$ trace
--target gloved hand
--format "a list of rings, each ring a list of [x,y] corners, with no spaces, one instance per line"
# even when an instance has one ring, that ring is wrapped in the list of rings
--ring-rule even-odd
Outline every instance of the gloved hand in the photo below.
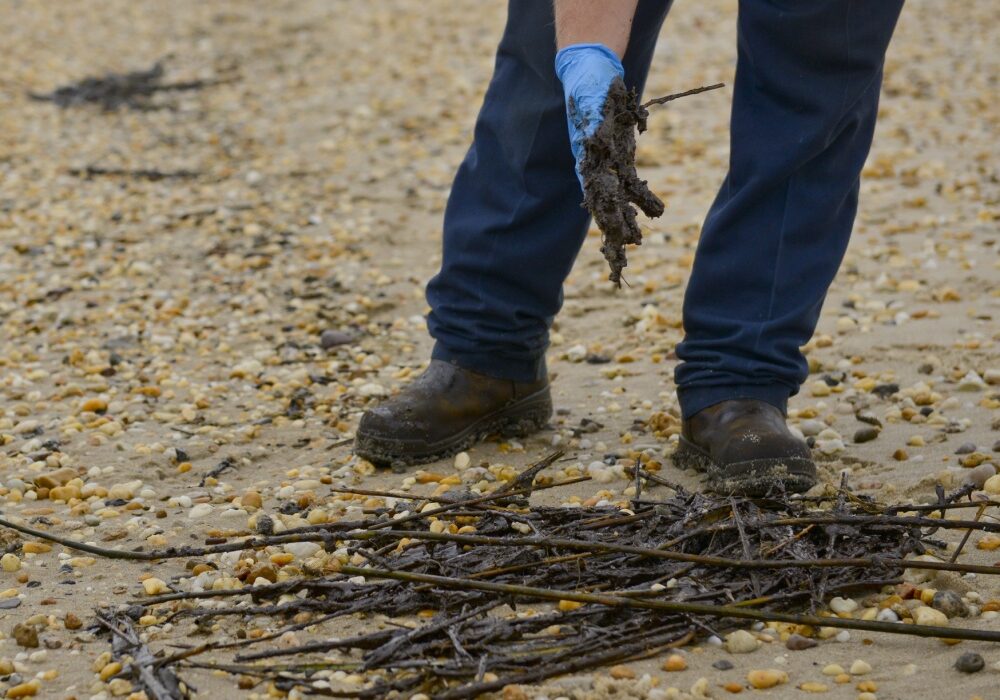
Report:
[[[562,49],[556,54],[555,65],[556,72],[563,85],[567,108],[567,118],[572,151],[576,161],[576,174],[583,188],[583,181],[580,170],[584,154],[584,142],[587,137],[592,136],[603,121],[603,111],[609,88],[616,77],[624,79],[624,69],[616,54],[603,44],[575,44]]]

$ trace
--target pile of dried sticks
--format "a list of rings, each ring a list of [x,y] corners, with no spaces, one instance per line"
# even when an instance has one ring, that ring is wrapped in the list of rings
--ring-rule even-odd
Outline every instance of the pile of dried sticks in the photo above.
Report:
[[[463,493],[429,502],[408,494],[344,489],[395,500],[395,507],[379,509],[370,519],[321,525],[204,546],[148,552],[109,551],[19,526],[20,530],[97,554],[146,560],[199,557],[230,551],[250,551],[313,540],[338,555],[327,570],[281,582],[238,589],[172,593],[136,601],[127,614],[153,612],[174,621],[193,618],[200,621],[271,616],[273,633],[257,638],[202,645],[156,660],[155,669],[187,666],[216,669],[273,682],[280,688],[334,697],[405,697],[421,691],[437,698],[470,698],[514,684],[536,683],[551,677],[649,656],[750,621],[771,621],[938,637],[1000,641],[1000,633],[821,616],[827,597],[873,591],[900,582],[907,567],[994,575],[999,569],[949,561],[910,561],[913,556],[946,548],[935,536],[941,529],[1000,531],[998,522],[978,518],[991,503],[970,500],[971,486],[944,494],[934,504],[886,506],[842,488],[829,498],[773,497],[750,499],[690,493],[636,467],[637,493],[630,507],[530,507],[533,476],[554,460],[554,455],[530,468],[516,481],[487,496]],[[398,621],[373,631],[277,648],[274,641],[282,635],[360,613]],[[364,675],[364,684],[340,688],[335,671]],[[979,511],[974,520],[935,517],[964,507]],[[642,495],[652,481],[668,487],[658,499]],[[115,614],[105,610],[100,616],[105,627]],[[221,653],[233,654],[232,660],[216,661]],[[142,686],[140,668],[130,671]]]

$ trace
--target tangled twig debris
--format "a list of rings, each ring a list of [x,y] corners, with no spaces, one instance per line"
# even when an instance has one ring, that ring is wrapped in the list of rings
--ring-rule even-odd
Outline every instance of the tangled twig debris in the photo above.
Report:
[[[190,697],[189,689],[177,676],[173,669],[156,657],[146,644],[141,641],[138,631],[127,614],[99,611],[96,616],[97,621],[101,627],[111,634],[113,657],[127,662],[119,673],[121,677],[128,678],[152,700],[184,700]]]
[[[453,498],[439,504],[403,494],[365,490],[364,494],[399,499],[364,521],[332,523],[203,547],[127,553],[137,559],[206,557],[240,550],[249,586],[207,591],[177,591],[140,599],[145,613],[175,623],[257,615],[294,622],[265,636],[185,649],[164,661],[269,679],[279,688],[333,696],[376,697],[423,692],[442,698],[470,698],[515,683],[535,683],[553,676],[645,656],[738,626],[741,620],[1000,642],[1000,632],[825,616],[826,598],[900,583],[907,568],[995,574],[1000,569],[922,558],[939,544],[932,536],[941,527],[983,531],[997,528],[995,522],[930,518],[927,507],[881,504],[850,492],[844,484],[834,497],[742,499],[690,493],[676,486],[666,499],[635,498],[627,511],[610,506],[576,508],[534,507],[512,497],[532,492],[532,479],[559,454],[541,460],[492,495]],[[250,650],[246,647],[334,619],[365,613],[405,621],[431,613],[429,620],[365,633]],[[266,561],[258,552],[308,540],[323,544],[302,566],[303,575],[274,583],[252,579],[253,560]],[[994,505],[967,501],[968,488],[940,497],[935,509]],[[0,520],[20,531],[99,554],[98,548]],[[237,647],[234,663],[204,662],[194,657]],[[337,690],[328,671],[345,671],[362,686]],[[638,466],[634,473],[644,486],[654,483]],[[99,613],[99,622],[110,629],[107,614]],[[222,600],[247,598],[247,603],[226,604]]]

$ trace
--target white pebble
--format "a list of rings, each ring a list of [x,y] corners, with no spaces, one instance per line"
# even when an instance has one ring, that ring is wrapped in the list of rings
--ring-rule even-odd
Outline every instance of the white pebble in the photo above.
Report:
[[[899,622],[899,617],[893,610],[888,608],[883,608],[885,609],[880,610],[876,617],[876,621],[887,622]]]
[[[841,614],[848,614],[853,612],[858,609],[859,605],[854,599],[839,597],[834,597],[829,604],[830,609],[836,613]]]
[[[191,519],[197,519],[205,517],[212,513],[213,509],[212,505],[207,503],[200,503],[193,506],[189,512],[188,517]]]

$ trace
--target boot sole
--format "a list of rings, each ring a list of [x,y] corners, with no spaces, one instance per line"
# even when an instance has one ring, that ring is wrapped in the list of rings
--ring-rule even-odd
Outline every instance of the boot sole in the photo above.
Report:
[[[400,440],[381,435],[358,433],[355,438],[355,454],[379,466],[410,466],[422,464],[453,456],[491,435],[499,433],[506,437],[523,437],[539,431],[546,426],[553,413],[550,389],[546,387],[536,393],[513,402],[498,410],[479,419],[461,431],[433,443]]]
[[[731,464],[725,467],[718,464],[702,449],[681,437],[678,447],[671,457],[675,466],[681,469],[693,469],[706,474],[708,488],[715,493],[740,496],[761,497],[779,488],[792,493],[800,493],[806,491],[816,484],[816,468],[812,460],[803,457],[771,458],[752,460]]]

